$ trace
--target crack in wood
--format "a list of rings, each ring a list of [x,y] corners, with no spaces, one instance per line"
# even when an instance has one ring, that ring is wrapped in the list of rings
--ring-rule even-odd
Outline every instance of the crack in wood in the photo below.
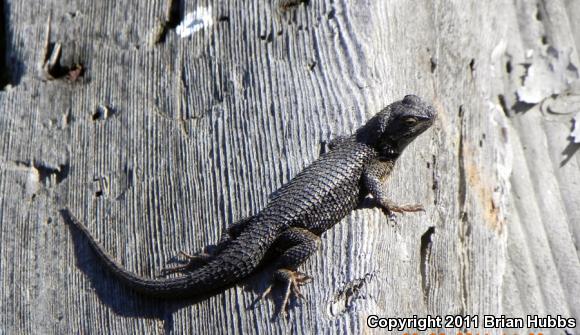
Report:
[[[505,97],[503,94],[499,94],[498,97],[498,101],[504,114],[507,118],[509,118],[511,117],[511,113],[506,101]]]
[[[462,104],[459,108],[459,140],[457,158],[458,156],[458,170],[459,174],[458,179],[458,202],[459,206],[460,216],[464,213],[465,209],[466,195],[466,177],[464,155],[464,125],[465,121],[464,116],[464,108]]]
[[[459,133],[458,158],[458,170],[459,174],[458,183],[458,189],[459,217],[460,221],[459,230],[459,245],[460,249],[458,254],[459,262],[459,274],[461,301],[461,312],[458,314],[463,315],[468,309],[468,288],[467,281],[469,262],[469,248],[467,244],[467,240],[470,234],[470,229],[467,211],[465,207],[467,198],[467,180],[465,162],[465,150],[464,146],[465,128],[465,109],[462,104],[459,108]]]
[[[12,84],[11,74],[7,62],[7,42],[8,20],[8,16],[6,12],[5,13],[4,1],[0,1],[0,91],[5,89],[4,88],[8,85]]]
[[[432,240],[433,236],[435,232],[435,227],[431,225],[427,230],[421,237],[420,252],[420,265],[421,279],[421,283],[425,305],[428,305],[428,301],[430,286],[430,284],[427,279],[428,275],[427,276],[428,268],[428,264],[431,258]]]
[[[475,59],[472,58],[469,63],[469,67],[472,74],[472,76],[475,71],[476,69]]]
[[[54,43],[49,41],[46,51],[43,69],[46,79],[51,80],[60,79],[65,78],[72,82],[77,80],[84,75],[85,69],[83,65],[79,63],[74,64],[71,66],[65,66],[61,65],[60,61],[62,49],[62,44],[59,42]]]
[[[431,73],[434,73],[436,71],[438,63],[436,58],[432,56],[431,58],[430,56],[430,69]]]
[[[281,0],[278,6],[281,12],[285,13],[291,10],[295,9],[302,4],[303,4],[308,7],[309,1],[310,0]]]
[[[156,29],[156,35],[153,39],[152,44],[163,43],[166,41],[167,36],[170,31],[175,29],[180,23],[183,19],[183,13],[184,5],[182,0],[169,0],[167,4],[165,16],[166,17],[165,21],[158,23],[158,27]]]
[[[61,65],[62,45],[60,42],[51,42],[50,38],[51,32],[51,16],[49,15],[47,22],[47,32],[45,38],[44,53],[44,57],[42,69],[46,80],[53,80],[65,78],[72,82],[74,82],[84,75],[85,71],[85,67],[80,63],[75,63],[70,66],[65,66]]]
[[[434,205],[438,205],[439,177],[436,169],[437,163],[437,159],[435,155],[432,155],[432,163],[426,163],[428,164],[427,168],[431,169],[432,179],[432,191],[434,191],[435,195],[433,201]]]

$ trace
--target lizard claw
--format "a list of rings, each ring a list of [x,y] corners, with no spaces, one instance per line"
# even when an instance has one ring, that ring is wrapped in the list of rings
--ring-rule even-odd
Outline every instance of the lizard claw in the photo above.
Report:
[[[274,274],[274,280],[284,283],[284,290],[283,299],[281,305],[277,308],[273,318],[277,319],[281,316],[279,315],[286,316],[286,311],[289,305],[290,295],[294,295],[298,299],[305,299],[299,288],[312,280],[312,277],[300,272],[286,269],[279,269]],[[272,283],[252,304],[251,307],[254,308],[259,302],[272,293],[272,289],[276,283]]]
[[[179,272],[186,272],[192,270],[201,265],[207,264],[212,257],[212,255],[204,252],[205,253],[190,254],[180,250],[180,255],[187,259],[187,263],[180,265],[171,267],[163,268],[161,271],[161,276],[167,276],[167,275]]]

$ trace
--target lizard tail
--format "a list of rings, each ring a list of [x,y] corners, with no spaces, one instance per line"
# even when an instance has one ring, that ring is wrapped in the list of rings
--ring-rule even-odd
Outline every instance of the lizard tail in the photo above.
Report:
[[[84,235],[99,258],[111,273],[127,286],[146,295],[163,298],[177,298],[200,295],[232,284],[247,276],[257,267],[271,245],[277,237],[281,228],[274,224],[270,225],[263,224],[244,231],[208,264],[194,270],[183,276],[172,278],[148,278],[140,276],[127,270],[105,251],[91,235],[86,226],[76,219],[69,210],[67,208],[59,210],[65,220],[73,225]]]

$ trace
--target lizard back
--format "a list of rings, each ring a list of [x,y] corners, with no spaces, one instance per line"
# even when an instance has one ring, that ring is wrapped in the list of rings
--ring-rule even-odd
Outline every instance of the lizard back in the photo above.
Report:
[[[290,226],[305,228],[317,234],[329,229],[352,211],[366,194],[365,189],[361,185],[361,178],[365,166],[369,161],[377,156],[377,152],[372,148],[364,144],[353,141],[345,141],[336,148],[324,154],[304,169],[276,192],[276,196],[272,199],[260,214],[273,217],[280,221],[285,221]]]

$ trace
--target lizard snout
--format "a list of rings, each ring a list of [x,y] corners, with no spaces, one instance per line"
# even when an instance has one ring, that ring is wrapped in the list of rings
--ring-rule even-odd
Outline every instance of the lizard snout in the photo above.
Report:
[[[418,111],[418,115],[416,115],[425,119],[430,119],[432,120],[436,118],[436,112],[433,106],[429,105],[429,104],[419,97],[415,95],[406,95],[401,102],[405,106],[410,107]]]

